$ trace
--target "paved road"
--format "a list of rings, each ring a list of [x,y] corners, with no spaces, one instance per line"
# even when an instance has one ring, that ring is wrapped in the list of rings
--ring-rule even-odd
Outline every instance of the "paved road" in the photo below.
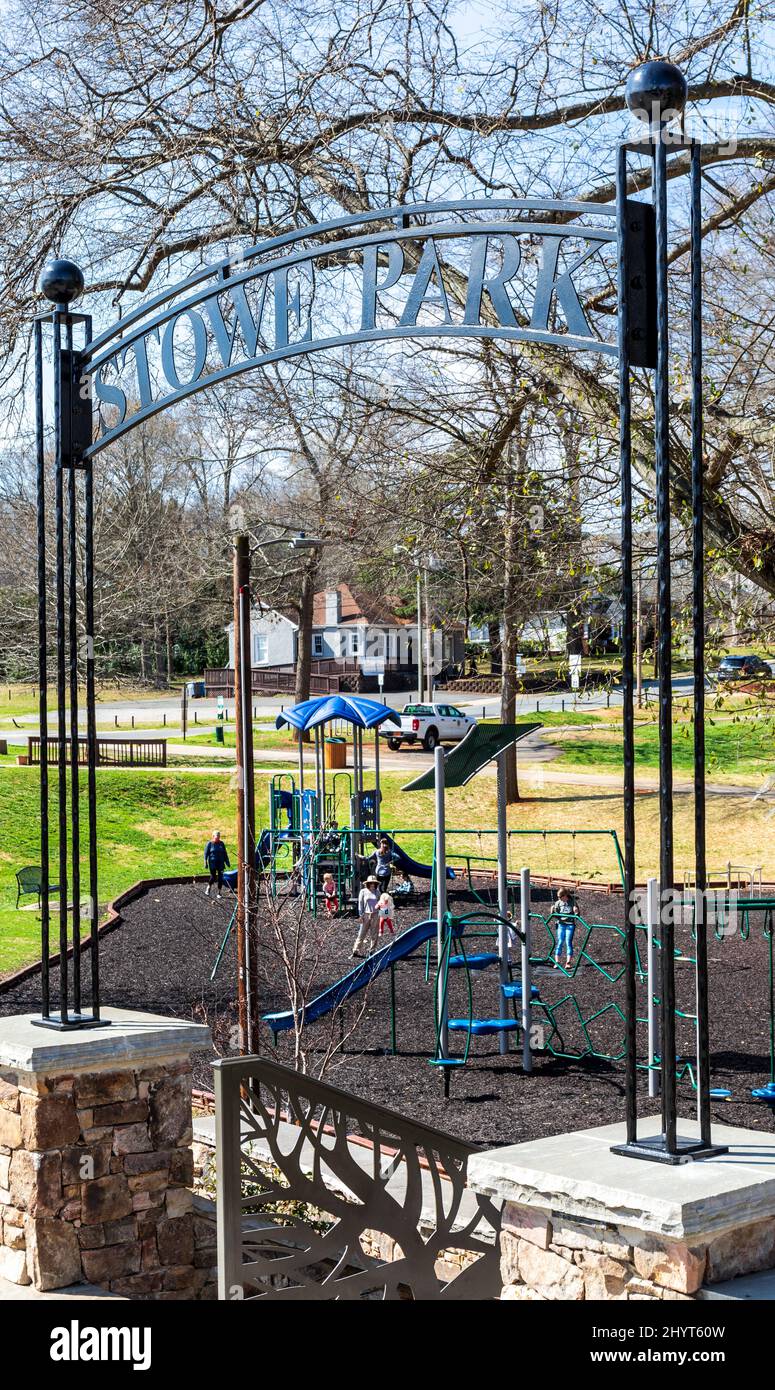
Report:
[[[99,698],[97,705],[98,723],[106,724],[118,717],[121,733],[129,732],[132,714],[139,724],[157,723],[161,733],[168,735],[180,726],[180,698],[162,697],[140,701]],[[519,718],[540,715],[541,711],[590,710],[620,706],[622,702],[621,689],[615,688],[609,692],[594,690],[587,695],[582,692],[574,696],[570,691],[542,692],[519,696],[517,700],[517,714]],[[456,705],[477,717],[494,717],[500,713],[500,699],[499,695],[469,693],[455,697],[439,692],[439,700],[454,699]],[[218,710],[216,700],[205,699],[188,702],[189,727],[193,727],[195,713],[202,733],[216,721]],[[294,703],[287,699],[254,696],[252,701],[257,717],[273,722],[277,714]],[[674,696],[689,696],[693,687],[693,677],[682,676],[673,679]],[[412,698],[411,693],[399,692],[384,695],[384,702],[392,708],[399,709]],[[38,718],[36,714],[14,716],[17,724],[27,732],[38,732]],[[655,699],[656,681],[646,680],[643,688],[650,702]],[[49,712],[49,732],[56,733],[56,713]],[[5,716],[0,704],[0,720],[4,725],[9,716]],[[233,719],[233,703],[225,707]],[[166,713],[168,723],[165,729],[162,720]],[[155,730],[147,730],[150,737]]]

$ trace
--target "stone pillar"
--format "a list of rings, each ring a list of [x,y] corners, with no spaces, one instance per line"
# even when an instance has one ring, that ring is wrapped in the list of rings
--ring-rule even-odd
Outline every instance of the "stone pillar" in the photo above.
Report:
[[[608,1126],[525,1143],[476,1155],[469,1162],[469,1186],[503,1202],[501,1245],[502,1299],[514,1301],[559,1300],[694,1300],[719,1294],[735,1297],[734,1279],[775,1268],[775,1137],[770,1134],[716,1126],[713,1138],[730,1149],[727,1155],[674,1166],[611,1154],[612,1145],[623,1142],[624,1126]],[[643,1135],[659,1130],[658,1119],[641,1122]],[[681,1120],[682,1133],[698,1133],[697,1123]]]
[[[60,1033],[34,1025],[32,1015],[0,1019],[0,1275],[17,1284],[31,1283],[43,1291],[87,1281],[129,1298],[177,1299],[198,1297],[206,1274],[195,1267],[191,1185],[193,1176],[191,1090],[191,1052],[207,1048],[210,1036],[207,1027],[152,1015],[106,1008],[109,1027]]]

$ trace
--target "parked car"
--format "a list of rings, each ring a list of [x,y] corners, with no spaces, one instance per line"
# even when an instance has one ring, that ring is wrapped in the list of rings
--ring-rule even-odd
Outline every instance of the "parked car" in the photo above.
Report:
[[[722,682],[742,680],[759,679],[770,680],[773,676],[773,671],[770,663],[755,655],[744,656],[740,655],[730,655],[722,658],[715,674],[717,681]]]
[[[394,727],[382,730],[382,734],[386,739],[391,750],[398,750],[402,744],[413,745],[421,742],[426,751],[431,751],[441,742],[460,742],[477,721],[452,705],[434,703],[430,704],[407,704],[401,712],[401,724],[400,731]]]

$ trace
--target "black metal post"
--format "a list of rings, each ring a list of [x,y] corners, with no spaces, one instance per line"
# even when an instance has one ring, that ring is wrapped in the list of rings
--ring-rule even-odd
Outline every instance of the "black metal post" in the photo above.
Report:
[[[85,664],[87,760],[87,788],[90,921],[90,970],[92,1019],[96,1022],[100,1020],[100,990],[98,916],[99,907],[98,884],[96,769],[97,759],[94,624],[94,495],[93,462],[88,459],[84,471],[84,554],[86,659]],[[84,338],[87,345],[91,340],[91,319],[86,317]]]
[[[621,151],[618,168],[620,313],[619,329],[622,490],[623,601],[625,612],[623,679],[624,694],[625,836],[631,831],[628,764],[632,753],[630,716],[632,709],[632,604],[631,501],[629,465],[629,369],[631,362],[654,369],[654,428],[657,543],[657,643],[659,663],[660,957],[662,1134],[641,1140],[635,1139],[631,1097],[628,1052],[627,1139],[613,1151],[672,1164],[725,1151],[710,1142],[707,961],[704,918],[698,934],[697,1012],[700,1136],[698,1141],[677,1136],[675,972],[675,899],[673,817],[671,532],[667,144],[691,149],[692,193],[692,437],[693,632],[695,671],[695,819],[698,892],[705,887],[704,720],[704,634],[703,567],[700,204],[700,148],[665,132],[666,112],[682,111],[688,90],[682,74],[671,64],[653,61],[634,70],[627,82],[627,102],[631,110],[649,123],[649,138],[629,146],[652,163],[653,247],[647,255],[647,273],[638,277],[627,276],[627,247],[623,245],[625,175]],[[635,338],[630,320],[636,277],[656,306],[656,352],[629,349]],[[628,941],[627,966],[627,1041],[629,1046],[634,1020]],[[646,337],[652,325],[645,321]]]
[[[99,998],[96,764],[97,756],[94,651],[94,579],[93,560],[94,510],[92,465],[88,455],[92,437],[92,403],[82,372],[82,353],[74,349],[74,326],[82,325],[86,345],[91,341],[91,317],[70,312],[70,303],[83,289],[83,274],[72,262],[57,260],[47,266],[40,281],[43,292],[53,303],[53,311],[40,316],[35,322],[35,361],[37,452],[39,679],[40,736],[42,1016],[35,1022],[47,1027],[65,1029],[101,1026]],[[43,392],[43,323],[52,327],[53,377],[57,733],[57,771],[59,894],[59,1001],[52,1016],[50,974],[50,840],[47,693],[48,663],[45,416]],[[88,856],[91,977],[91,1014],[83,1010],[81,968],[81,854],[83,839],[80,813],[79,665],[79,618],[81,513],[83,517],[83,578],[85,629],[86,725],[88,811]],[[83,508],[79,503],[78,473],[84,473]],[[68,886],[73,896],[72,910],[68,905]],[[70,914],[73,928],[68,939]],[[72,956],[72,981],[68,949]]]
[[[702,271],[701,146],[693,142],[690,155],[691,205],[691,367],[692,389],[691,443],[692,517],[692,572],[693,661],[695,867],[696,911],[697,1100],[701,1142],[708,1146],[711,1142],[707,930],[705,891],[707,887],[705,783],[705,651],[704,550],[702,335]]]
[[[656,270],[657,362],[654,385],[655,407],[655,482],[657,537],[657,571],[659,742],[660,892],[662,1113],[665,1148],[670,1155],[676,1153],[676,1046],[675,1021],[673,792],[672,743],[672,627],[669,408],[669,351],[667,241],[667,146],[661,136],[655,142],[653,161],[653,195],[656,218]]]
[[[634,771],[633,565],[631,448],[631,393],[629,347],[629,284],[627,172],[627,151],[623,145],[617,153],[617,211],[619,310],[618,333],[619,365],[619,410],[622,578],[622,666],[623,732],[624,896],[626,914],[625,1007],[626,1023],[625,1048],[626,1143],[634,1143],[637,1137],[637,1093],[635,947],[635,794]]]
[[[80,819],[78,693],[78,619],[77,606],[78,584],[78,508],[76,486],[76,473],[72,458],[72,419],[68,408],[63,413],[62,427],[64,448],[63,454],[68,463],[68,637],[70,720],[70,810],[72,909],[71,925],[72,957],[72,1005],[75,1015],[81,1014],[80,908]],[[71,374],[73,361],[73,332],[72,317],[66,315],[66,354],[65,371]],[[72,398],[72,382],[68,397]]]
[[[63,419],[62,384],[61,316],[58,308],[52,316],[53,332],[55,457],[56,580],[57,656],[57,717],[59,910],[60,1002],[60,1022],[66,1025],[68,1021],[68,871],[66,727],[66,624],[64,524]]]
[[[39,721],[40,743],[40,837],[41,859],[41,963],[42,1015],[45,1020],[50,1017],[50,936],[49,800],[47,683],[48,679],[47,644],[46,511],[45,449],[44,432],[42,338],[42,322],[37,318],[34,326],[37,474],[37,544]]]

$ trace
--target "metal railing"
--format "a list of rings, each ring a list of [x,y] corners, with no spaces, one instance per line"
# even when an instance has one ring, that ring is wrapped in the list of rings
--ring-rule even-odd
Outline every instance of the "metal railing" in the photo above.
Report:
[[[295,689],[296,677],[294,667],[271,667],[259,668],[253,667],[251,674],[251,693],[293,693]],[[226,698],[234,698],[234,670],[229,668],[213,668],[205,671],[205,685],[209,696],[221,694]],[[341,687],[341,673],[318,672],[313,668],[310,678],[310,689],[312,693],[328,694],[338,693]]]
[[[219,1299],[224,1300],[270,1298],[333,1300],[374,1299],[482,1299],[498,1297],[501,1285],[499,1259],[500,1210],[488,1199],[466,1188],[467,1165],[474,1148],[450,1136],[281,1065],[255,1056],[215,1062]]]
[[[96,743],[96,766],[138,766],[167,767],[167,739],[97,738]],[[27,736],[29,764],[38,764],[41,760],[41,740],[39,736]],[[56,737],[47,739],[48,763],[55,763],[59,755],[59,741]],[[88,766],[88,739],[78,738],[78,764]]]

